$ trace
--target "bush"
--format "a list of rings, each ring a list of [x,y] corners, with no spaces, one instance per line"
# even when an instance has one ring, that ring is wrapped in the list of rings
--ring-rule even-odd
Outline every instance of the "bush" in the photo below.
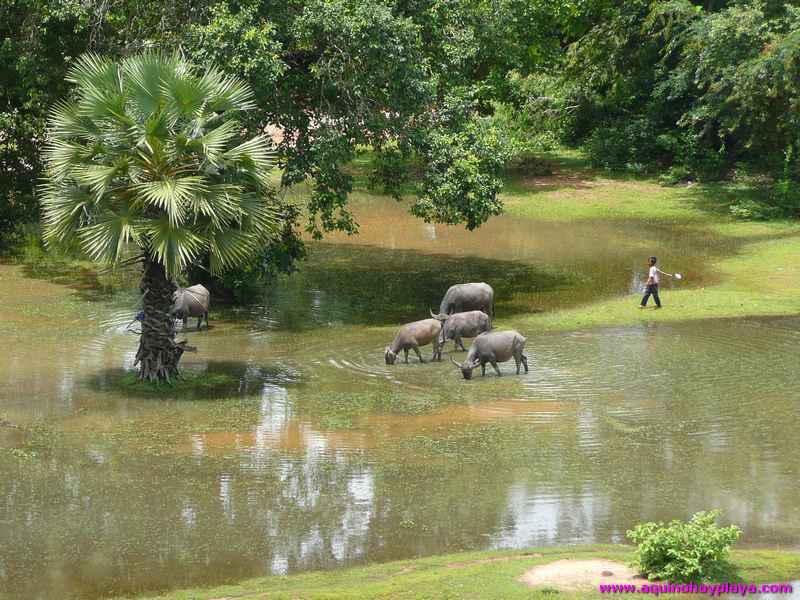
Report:
[[[791,179],[783,179],[776,182],[769,188],[764,188],[759,200],[750,198],[738,201],[730,207],[730,212],[734,217],[747,220],[767,220],[781,218],[792,218],[800,216],[800,183]]]
[[[638,118],[598,127],[592,131],[586,143],[586,150],[593,166],[611,170],[626,170],[641,174],[645,169],[645,165],[653,164],[659,154],[658,148],[655,142],[656,137],[653,124],[647,118]]]
[[[685,182],[690,179],[690,171],[684,166],[677,165],[672,167],[665,173],[659,176],[659,181],[662,186],[670,186]]]
[[[632,530],[627,531],[626,536],[638,545],[635,556],[634,565],[651,580],[657,579],[672,582],[696,582],[713,579],[725,575],[729,567],[727,560],[729,549],[741,534],[741,530],[735,525],[724,528],[717,527],[716,520],[720,511],[697,512],[688,523],[678,520],[674,520],[668,524],[652,522],[638,525]]]
[[[780,207],[750,199],[744,199],[732,204],[729,209],[732,216],[742,220],[768,220],[778,218],[782,216]]]

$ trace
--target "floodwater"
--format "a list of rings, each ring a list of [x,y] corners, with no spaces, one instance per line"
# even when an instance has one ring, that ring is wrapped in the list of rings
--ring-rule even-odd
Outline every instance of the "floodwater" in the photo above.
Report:
[[[115,383],[122,369],[131,369],[137,338],[125,329],[137,308],[135,291],[108,294],[85,276],[68,287],[46,275],[0,264],[0,594],[9,598],[95,598],[225,582],[250,576],[343,566],[464,550],[625,541],[625,531],[643,520],[685,518],[695,511],[719,508],[744,530],[743,544],[796,547],[800,542],[800,507],[795,488],[800,475],[800,447],[797,443],[799,318],[725,320],[553,333],[527,331],[530,373],[516,376],[508,363],[499,379],[492,374],[466,382],[450,363],[384,365],[382,351],[400,323],[424,317],[451,282],[484,280],[496,287],[498,327],[515,327],[520,316],[634,291],[643,282],[645,257],[657,252],[666,268],[686,272],[689,285],[700,286],[715,279],[709,260],[737,251],[734,244],[670,225],[626,223],[549,224],[500,217],[474,234],[412,220],[397,205],[379,201],[357,205],[362,235],[313,245],[309,263],[246,309],[211,310],[211,330],[185,334],[198,351],[184,356],[185,368],[223,376],[229,387],[204,397],[162,399],[121,392]]]

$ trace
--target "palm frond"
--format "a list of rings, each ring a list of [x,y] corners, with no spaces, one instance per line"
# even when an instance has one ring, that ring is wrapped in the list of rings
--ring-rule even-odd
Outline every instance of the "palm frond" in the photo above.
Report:
[[[235,228],[229,228],[215,233],[208,238],[211,272],[216,275],[244,261],[256,251],[258,237],[251,233]]]
[[[43,156],[46,164],[49,177],[55,181],[62,181],[70,176],[73,170],[76,166],[80,166],[91,157],[91,150],[87,147],[81,144],[54,137],[45,147],[43,151]]]
[[[242,188],[236,185],[228,184],[216,184],[208,186],[204,193],[194,193],[189,201],[189,207],[196,222],[199,217],[206,218],[211,226],[211,230],[219,229],[234,223],[240,223],[242,215],[241,200]]]
[[[239,78],[226,75],[213,66],[207,70],[201,79],[201,84],[208,89],[207,105],[209,110],[217,112],[253,110],[256,106],[254,93],[248,84]]]
[[[173,227],[167,218],[163,217],[159,219],[150,221],[146,227],[146,235],[149,241],[149,245],[155,258],[163,265],[169,276],[174,277],[184,270],[191,262],[195,260],[206,247],[202,239],[191,230],[184,227]]]
[[[123,204],[114,211],[105,211],[95,217],[93,224],[83,228],[79,233],[82,249],[95,261],[108,263],[117,263],[123,255],[128,243],[137,239],[142,225],[135,212],[131,212],[129,205]]]
[[[139,118],[144,119],[148,118],[160,109],[164,108],[165,98],[163,91],[163,82],[173,78],[181,63],[181,57],[177,54],[167,54],[151,51],[126,59],[123,63],[123,69],[126,95],[131,101]]]
[[[78,138],[82,140],[90,140],[95,138],[99,135],[100,130],[96,122],[80,114],[79,108],[77,104],[64,101],[60,101],[55,104],[50,113],[49,125],[53,134],[59,138]]]
[[[172,227],[177,227],[184,220],[187,209],[191,203],[193,196],[205,194],[207,190],[206,180],[200,176],[189,176],[178,178],[165,178],[160,180],[143,182],[135,185],[134,188],[138,196],[147,204],[164,210]]]
[[[203,135],[190,141],[188,145],[189,148],[197,148],[209,162],[216,166],[221,165],[227,148],[233,140],[237,138],[240,126],[238,122],[234,120],[230,120],[224,122],[215,128],[207,132]]]
[[[271,141],[263,135],[258,135],[250,139],[224,153],[223,157],[228,160],[248,170],[255,172],[260,171],[266,174],[274,167],[275,154],[271,147]]]
[[[204,79],[177,69],[173,74],[162,81],[161,90],[168,103],[167,110],[181,117],[188,118],[193,118],[201,115],[213,90]]]
[[[279,220],[270,197],[258,192],[249,192],[241,195],[239,206],[242,214],[241,227],[246,229],[256,234],[259,238],[264,239],[274,234],[277,229]]]
[[[67,76],[67,80],[76,84],[80,91],[77,106],[77,115],[83,118],[95,121],[107,119],[116,120],[123,123],[131,121],[125,113],[125,99],[122,75],[118,65],[109,59],[93,54],[87,54],[77,60],[76,64],[71,68]]]
[[[90,165],[76,167],[72,170],[75,179],[79,184],[88,187],[92,192],[96,200],[99,200],[108,189],[109,185],[114,177],[117,173],[118,167],[114,165],[88,164]]]
[[[77,85],[82,92],[98,89],[106,92],[121,91],[121,81],[119,68],[117,64],[108,58],[92,53],[87,53],[77,59],[74,65],[69,69],[66,80]]]
[[[69,241],[87,220],[89,207],[92,201],[90,194],[86,190],[74,185],[62,185],[56,182],[48,181],[41,185],[38,189],[42,211],[42,220],[45,243]]]

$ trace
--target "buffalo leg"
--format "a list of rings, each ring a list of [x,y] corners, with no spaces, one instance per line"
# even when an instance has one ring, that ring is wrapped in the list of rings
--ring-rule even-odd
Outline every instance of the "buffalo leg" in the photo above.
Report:
[[[481,363],[481,375],[484,376],[485,376],[485,374],[486,368],[485,363]]]
[[[408,349],[404,349],[404,360],[407,365],[408,363]]]
[[[199,318],[198,316],[197,328],[198,332],[201,328],[201,326],[203,321],[203,317],[202,314]]]
[[[464,346],[463,342],[460,337],[457,336],[455,339],[455,344],[460,347],[461,351],[466,351],[466,349]]]
[[[501,376],[501,372],[498,365],[496,361],[492,360],[491,363],[492,366],[496,372],[498,376]]]
[[[519,375],[520,371],[520,369],[521,359],[515,357],[516,370],[516,374]]]
[[[188,317],[184,317],[182,320],[182,328],[185,330],[187,327],[188,321]]]
[[[522,354],[521,358],[524,368],[525,373],[528,373],[528,365],[527,356],[524,354]]]
[[[418,347],[414,345],[413,349],[416,354],[417,355],[420,362],[420,363],[424,363],[421,353]]]

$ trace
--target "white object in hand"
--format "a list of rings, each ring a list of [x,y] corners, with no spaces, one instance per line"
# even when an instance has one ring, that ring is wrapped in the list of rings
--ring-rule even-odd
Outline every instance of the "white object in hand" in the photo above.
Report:
[[[681,280],[683,278],[682,274],[678,273],[675,273],[674,276],[675,279]]]

